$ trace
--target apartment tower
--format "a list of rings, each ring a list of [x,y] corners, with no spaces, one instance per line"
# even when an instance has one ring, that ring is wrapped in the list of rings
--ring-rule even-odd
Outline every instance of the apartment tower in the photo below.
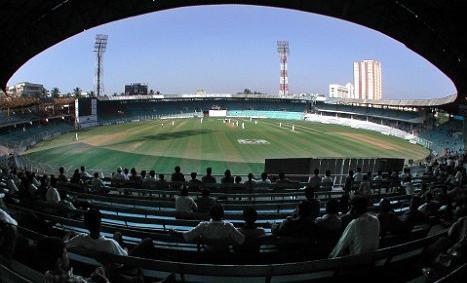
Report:
[[[354,92],[355,98],[359,99],[382,100],[382,91],[381,68],[381,62],[374,60],[364,60],[362,61],[354,62]]]

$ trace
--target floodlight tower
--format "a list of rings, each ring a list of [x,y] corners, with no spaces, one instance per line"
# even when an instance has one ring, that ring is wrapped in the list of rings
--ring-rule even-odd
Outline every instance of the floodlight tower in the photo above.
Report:
[[[103,55],[106,50],[108,35],[102,34],[97,34],[95,39],[94,52],[95,52],[97,57],[96,56],[97,61],[95,79],[95,90],[96,96],[101,96],[103,93],[104,88],[103,83]]]
[[[277,41],[277,49],[280,59],[280,81],[279,92],[279,96],[284,96],[288,95],[288,75],[287,66],[289,51],[289,42],[287,41]]]

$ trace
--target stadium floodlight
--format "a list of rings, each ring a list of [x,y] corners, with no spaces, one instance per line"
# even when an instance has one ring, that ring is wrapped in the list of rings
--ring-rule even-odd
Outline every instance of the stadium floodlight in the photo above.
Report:
[[[288,60],[288,56],[290,52],[289,46],[289,42],[287,41],[277,41],[277,49],[280,59],[280,78],[279,95],[282,96],[288,95],[288,68],[287,64]]]
[[[97,63],[96,67],[95,82],[95,92],[97,96],[101,96],[103,93],[104,88],[103,83],[103,55],[106,50],[107,45],[108,35],[102,34],[97,34],[95,40],[94,51],[96,54]]]

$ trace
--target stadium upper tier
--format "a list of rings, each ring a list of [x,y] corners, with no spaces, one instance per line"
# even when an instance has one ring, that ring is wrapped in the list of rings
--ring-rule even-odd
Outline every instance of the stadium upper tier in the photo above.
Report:
[[[50,139],[59,135],[70,131],[74,129],[72,123],[64,121],[60,119],[56,119],[44,124],[38,123],[26,124],[16,127],[7,127],[3,128],[0,132],[0,144],[9,148],[16,149],[24,149],[29,147],[35,144],[40,141]]]
[[[288,112],[299,112],[304,113],[307,109],[307,105],[306,101],[296,100],[284,102],[270,100],[242,99],[228,100],[220,98],[210,98],[206,99],[180,99],[174,100],[170,99],[166,100],[126,101],[98,101],[98,113],[99,119],[106,120],[112,120],[124,117],[128,119],[146,116],[159,116],[174,115],[186,113],[199,113],[200,115],[205,111],[212,109],[241,110],[283,111]]]
[[[7,111],[4,112],[0,111],[0,125],[2,126],[15,125],[15,124],[28,123],[31,121],[39,119],[40,118],[36,115],[32,113],[18,113],[12,112],[8,113]]]
[[[354,106],[339,104],[335,104],[321,103],[316,105],[315,109],[317,112],[338,113],[343,114],[365,116],[405,122],[418,124],[423,123],[423,119],[419,112],[409,111],[405,111],[389,109],[377,108],[370,107]]]
[[[100,119],[107,120],[112,120],[124,117],[129,119],[144,116],[157,116],[174,115],[186,113],[201,113],[210,109],[243,110],[279,111],[292,112],[308,112],[312,109],[310,100],[298,99],[283,100],[279,99],[241,98],[224,98],[220,97],[214,98],[183,98],[179,97],[175,98],[136,100],[99,100],[98,105],[98,115]],[[419,112],[377,108],[353,106],[338,104],[330,104],[319,101],[314,109],[316,111],[372,117],[418,124],[424,122]]]

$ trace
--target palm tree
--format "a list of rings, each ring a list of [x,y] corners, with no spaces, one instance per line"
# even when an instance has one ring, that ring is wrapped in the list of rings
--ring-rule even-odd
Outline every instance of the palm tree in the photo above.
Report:
[[[79,87],[75,87],[73,90],[73,95],[75,98],[79,98],[81,96],[81,92],[82,92],[80,88]]]
[[[52,98],[59,98],[60,96],[60,92],[58,88],[56,87],[55,87],[51,90],[51,94]]]

